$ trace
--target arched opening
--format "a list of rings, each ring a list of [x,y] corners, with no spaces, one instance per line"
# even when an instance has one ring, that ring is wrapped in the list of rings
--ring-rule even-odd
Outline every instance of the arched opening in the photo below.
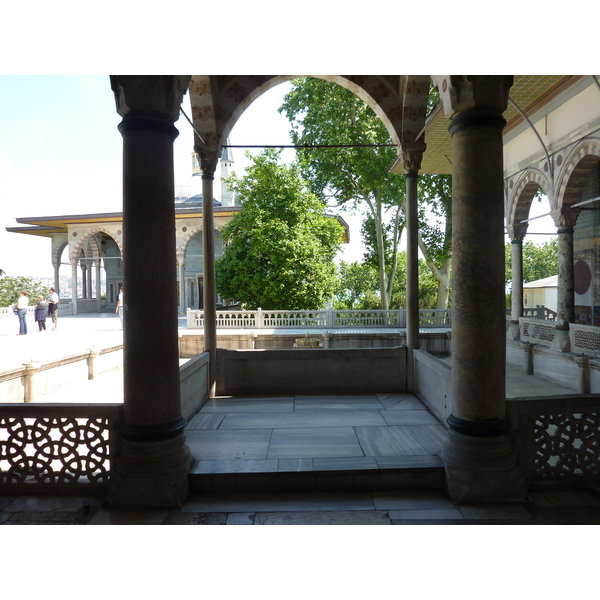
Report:
[[[184,297],[183,299],[185,308],[199,309],[204,309],[203,293],[204,277],[203,238],[201,229],[193,235],[188,241],[184,253],[184,264],[183,268],[184,280]],[[214,252],[215,260],[219,258],[223,252],[223,244],[221,232],[216,228],[214,231]],[[217,306],[223,306],[223,300],[217,296]]]
[[[586,160],[587,177],[581,177],[574,187],[581,189],[577,208],[581,211],[578,216],[573,231],[574,288],[575,322],[580,324],[600,326],[600,185],[600,157],[593,157],[594,163],[590,168],[589,164],[592,160]]]

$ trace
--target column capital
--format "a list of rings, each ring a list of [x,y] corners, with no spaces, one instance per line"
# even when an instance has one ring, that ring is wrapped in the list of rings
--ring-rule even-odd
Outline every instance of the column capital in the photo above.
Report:
[[[403,165],[405,174],[417,174],[421,167],[422,160],[425,149],[425,145],[417,147],[402,147],[402,153]]]
[[[527,223],[522,225],[507,225],[506,230],[507,228],[507,233],[512,243],[522,243],[527,231]]]
[[[576,223],[578,217],[580,213],[580,209],[566,209],[564,208],[551,212],[551,216],[558,230],[558,234],[562,232],[559,230],[572,230]]]
[[[443,103],[445,117],[452,118],[459,113],[474,109],[495,109],[501,113],[506,109],[508,102],[508,94],[514,80],[514,76],[482,75],[441,75],[432,77],[433,83],[438,90]]]
[[[203,179],[214,179],[214,175],[219,161],[219,151],[216,149],[210,149],[206,147],[200,147],[196,146],[195,151],[198,155]]]
[[[111,87],[114,92],[117,112],[125,119],[122,124],[137,119],[155,123],[157,127],[173,124],[179,118],[180,106],[187,89],[191,76],[175,75],[110,75]]]

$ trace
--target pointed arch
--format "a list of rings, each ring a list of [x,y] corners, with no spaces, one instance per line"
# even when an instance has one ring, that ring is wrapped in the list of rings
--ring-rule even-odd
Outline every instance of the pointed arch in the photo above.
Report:
[[[600,160],[600,139],[595,138],[588,139],[575,146],[566,159],[562,170],[557,181],[556,205],[552,207],[557,211],[569,210],[573,204],[577,204],[581,199],[583,190],[587,179],[592,170]]]
[[[87,258],[101,258],[102,254],[101,250],[101,246],[95,236],[100,233],[104,233],[113,239],[117,245],[122,258],[123,254],[122,242],[119,236],[115,236],[114,232],[109,231],[107,228],[101,226],[97,226],[86,231],[72,248],[70,259],[72,261],[76,260],[80,258],[84,258],[83,254],[83,250],[86,244],[93,243],[95,247],[95,251],[96,255],[93,257],[84,257]],[[92,238],[93,242],[90,241]]]
[[[552,189],[551,182],[541,170],[536,168],[528,168],[521,176],[513,187],[514,191],[510,193],[507,201],[506,216],[507,228],[518,229],[522,230],[523,234],[527,231],[527,223],[521,223],[528,218],[532,201],[538,189],[541,188],[548,198],[551,208],[554,203],[549,191]]]

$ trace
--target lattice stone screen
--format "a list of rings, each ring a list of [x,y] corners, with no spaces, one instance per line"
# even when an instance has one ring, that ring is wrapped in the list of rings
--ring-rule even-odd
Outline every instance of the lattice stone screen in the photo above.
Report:
[[[554,323],[550,323],[543,321],[530,320],[521,318],[519,319],[521,331],[521,340],[533,343],[538,343],[546,346],[550,346],[554,338],[556,331],[556,327]]]
[[[526,469],[528,483],[533,486],[550,487],[562,484],[584,484],[600,482],[600,396],[591,395],[569,398],[551,398],[531,400],[512,400],[508,403],[516,402],[518,407],[518,432],[520,460]]]
[[[35,404],[28,405],[0,404],[0,488],[15,490],[31,489],[32,485],[47,488],[80,486],[88,490],[95,488],[103,489],[108,485],[115,442],[114,426],[121,414],[122,406],[113,404],[68,406]]]

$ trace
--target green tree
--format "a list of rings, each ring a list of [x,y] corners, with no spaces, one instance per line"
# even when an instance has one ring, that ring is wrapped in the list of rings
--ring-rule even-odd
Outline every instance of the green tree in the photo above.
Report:
[[[452,246],[452,180],[451,175],[420,175],[418,181],[419,209],[419,221],[418,244],[426,263],[437,282],[437,287],[435,308],[441,309],[448,308],[451,280]]]
[[[552,276],[557,275],[558,271],[558,239],[554,238],[551,240],[538,245],[529,239],[523,243],[523,284]],[[505,285],[512,283],[512,243],[505,244]]]
[[[35,282],[28,278],[24,277],[0,277],[0,306],[5,307],[12,305],[17,301],[20,293],[23,290],[27,292],[30,299],[30,303],[34,303],[33,300],[37,301],[37,296],[41,294],[45,298],[49,298],[49,290],[39,282]]]
[[[360,205],[366,205],[368,214],[373,220],[375,227],[381,308],[387,308],[396,269],[396,253],[403,225],[402,209],[405,199],[405,178],[388,172],[397,155],[391,144],[390,136],[381,121],[369,107],[353,93],[335,84],[312,78],[294,80],[292,89],[285,97],[279,112],[284,113],[291,124],[290,135],[295,145],[340,146],[338,147],[298,148],[297,153],[303,176],[309,183],[311,190],[325,200],[329,199],[336,205],[356,208]],[[391,264],[386,268],[384,257],[384,229],[386,221],[390,226]]]
[[[378,307],[378,299],[377,295],[378,283],[378,276],[376,268],[369,264],[356,261],[351,263],[341,261],[338,266],[338,283],[335,294],[335,300],[334,304],[335,308],[340,310],[347,309],[361,309],[368,305],[372,305],[374,299]]]
[[[306,78],[293,81],[293,89],[286,95],[279,111],[285,114],[291,124],[291,136],[295,145],[339,146],[343,147],[298,148],[297,152],[303,175],[310,183],[312,190],[323,198],[330,198],[339,206],[355,207],[362,205],[367,207],[365,225],[372,239],[372,248],[367,260],[377,266],[380,281],[379,286],[382,308],[388,308],[398,266],[397,251],[404,224],[405,188],[405,176],[389,174],[389,167],[397,157],[396,149],[391,146],[391,139],[382,122],[368,106],[354,94],[338,85],[317,79]],[[429,268],[438,282],[436,306],[443,309],[447,306],[450,283],[451,247],[451,176],[421,175],[419,179],[419,246]],[[431,87],[429,107],[433,107],[438,98],[437,91]]]
[[[232,190],[236,192],[243,208],[221,231],[225,245],[223,254],[216,264],[216,287],[220,296],[234,299],[252,309],[319,309],[333,297],[336,283],[336,268],[333,259],[341,247],[342,228],[338,221],[324,214],[325,204],[313,193],[308,190],[300,175],[298,165],[279,165],[281,151],[270,149],[253,158],[253,163],[246,171],[246,175],[239,180],[235,175],[227,180]]]

